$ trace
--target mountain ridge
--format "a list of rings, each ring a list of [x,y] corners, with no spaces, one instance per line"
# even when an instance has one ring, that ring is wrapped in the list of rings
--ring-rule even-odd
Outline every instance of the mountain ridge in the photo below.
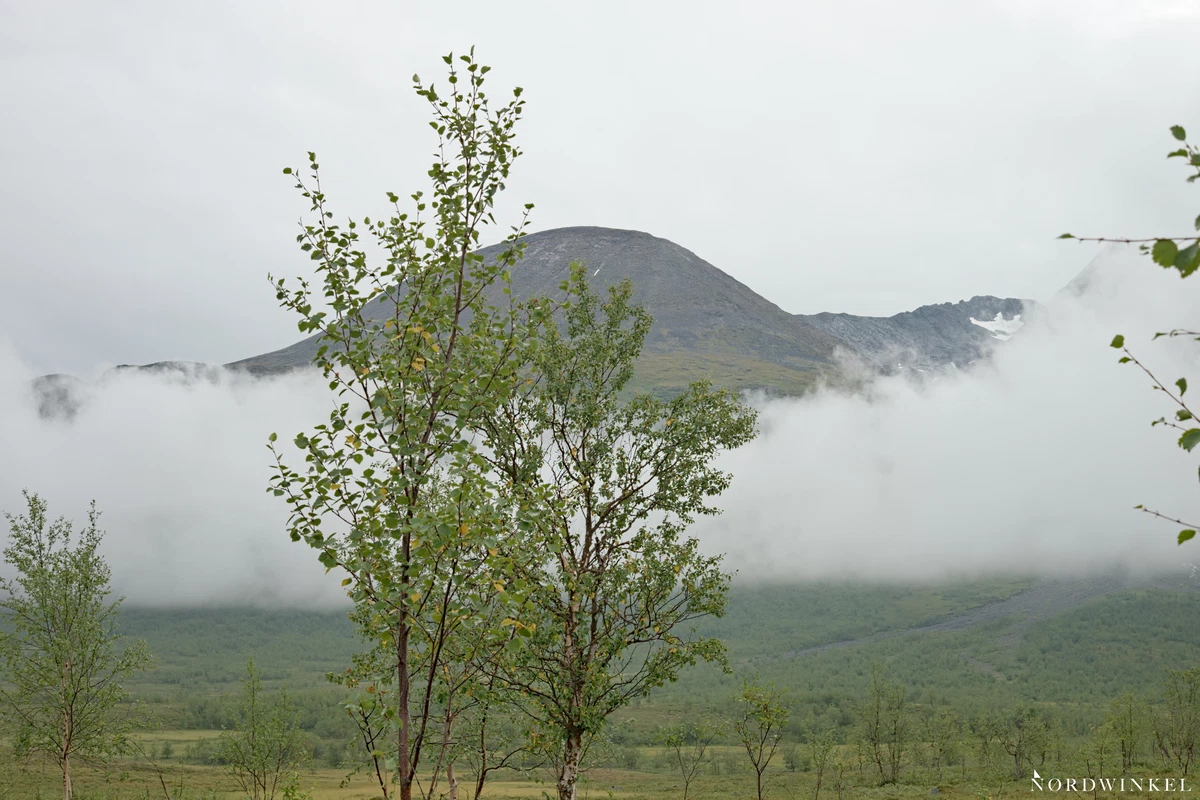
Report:
[[[735,389],[753,389],[785,394],[801,394],[824,380],[837,380],[843,356],[851,355],[884,372],[895,353],[908,353],[910,362],[931,368],[981,358],[994,343],[989,332],[968,321],[971,316],[1020,315],[1029,301],[981,296],[957,303],[944,303],[880,318],[828,313],[812,315],[791,314],[684,247],[646,232],[578,225],[538,232],[524,236],[525,256],[512,272],[512,293],[518,299],[557,294],[573,260],[585,262],[593,288],[599,293],[628,276],[634,282],[634,302],[644,306],[654,319],[634,387],[668,393],[682,389],[690,381],[709,373],[714,382]],[[267,375],[311,364],[319,336],[311,336],[284,348],[226,364],[227,368]],[[477,251],[486,258],[496,258],[506,245],[496,244]]]
[[[525,256],[512,271],[512,295],[520,301],[537,295],[556,297],[573,261],[585,262],[593,289],[600,293],[627,277],[634,283],[633,301],[644,306],[654,319],[631,389],[668,395],[681,391],[690,383],[704,377],[725,388],[799,396],[824,383],[838,383],[845,375],[846,361],[856,361],[884,374],[909,367],[921,371],[963,366],[986,356],[999,339],[984,320],[1018,321],[1032,301],[987,296],[924,306],[888,317],[866,317],[843,313],[791,314],[683,246],[645,232],[589,226],[577,226],[537,232],[524,236]],[[225,364],[224,368],[264,377],[311,366],[320,337],[316,334],[279,349]],[[63,406],[76,381],[56,374],[35,380],[41,407]],[[131,369],[212,378],[214,367],[193,362],[164,361],[144,366],[120,365],[114,371]],[[502,243],[480,248],[479,254],[494,260],[506,246]],[[505,299],[498,284],[488,291],[493,303]],[[367,310],[369,317],[385,313],[381,306]]]

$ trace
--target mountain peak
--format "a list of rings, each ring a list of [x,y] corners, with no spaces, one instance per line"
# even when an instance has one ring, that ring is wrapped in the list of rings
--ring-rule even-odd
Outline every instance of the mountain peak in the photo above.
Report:
[[[1010,319],[1024,311],[1024,301],[987,297],[923,307],[886,318],[857,317],[849,314],[792,315],[686,248],[648,232],[591,226],[577,226],[540,231],[524,236],[525,256],[511,271],[513,296],[519,300],[539,296],[558,297],[572,261],[584,261],[592,287],[600,294],[627,277],[634,283],[634,302],[643,305],[654,319],[632,388],[672,395],[702,377],[734,390],[755,389],[784,394],[800,394],[840,372],[835,352],[846,351],[883,370],[901,353],[908,364],[934,366],[976,360],[995,344],[993,332],[971,320]],[[229,368],[267,374],[310,366],[319,344],[316,335],[279,350],[228,364]],[[507,245],[495,244],[478,251],[486,258],[497,258]],[[494,302],[503,297],[495,286]]]

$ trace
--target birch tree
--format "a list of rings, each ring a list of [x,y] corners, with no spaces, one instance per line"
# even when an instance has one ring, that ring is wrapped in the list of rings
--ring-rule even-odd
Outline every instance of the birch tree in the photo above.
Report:
[[[542,510],[530,530],[538,558],[521,565],[514,583],[527,594],[521,615],[509,619],[516,653],[491,665],[497,679],[540,730],[552,734],[559,798],[573,800],[585,747],[613,712],[670,680],[696,660],[721,660],[724,652],[721,642],[694,634],[691,622],[723,613],[729,580],[718,556],[705,554],[686,530],[697,516],[720,513],[709,501],[726,490],[732,477],[713,466],[716,454],[748,442],[755,433],[755,412],[727,393],[700,381],[672,400],[623,394],[652,321],[648,313],[630,304],[633,288],[628,280],[611,288],[604,302],[589,288],[583,266],[573,263],[560,323],[547,325],[527,372],[525,388],[487,420],[488,452],[494,468],[510,482],[512,495]]]
[[[111,600],[110,570],[98,551],[103,538],[94,501],[89,510],[87,525],[76,535],[73,524],[64,518],[49,522],[46,502],[36,494],[24,493],[28,511],[22,515],[4,514],[11,528],[3,559],[17,574],[0,582],[0,710],[13,734],[14,755],[19,758],[36,754],[50,757],[62,771],[63,800],[71,800],[73,769],[77,763],[101,763],[129,749],[128,735],[141,721],[132,711],[122,681],[151,665],[151,655],[142,640],[122,649],[116,623],[123,597]]]
[[[410,800],[425,749],[443,718],[430,688],[451,658],[445,643],[455,627],[482,640],[508,632],[489,628],[494,604],[478,609],[469,586],[498,586],[496,603],[511,600],[502,539],[518,532],[521,518],[494,482],[471,437],[480,420],[494,414],[513,390],[535,340],[524,312],[512,301],[494,305],[489,297],[508,295],[509,272],[519,261],[525,219],[513,228],[499,257],[489,261],[477,254],[482,231],[495,222],[492,209],[519,154],[513,134],[525,104],[517,87],[508,102],[495,109],[483,88],[489,67],[479,64],[471,54],[443,59],[450,68],[444,93],[414,76],[414,90],[429,104],[437,144],[431,169],[432,195],[414,192],[408,210],[389,192],[390,214],[337,224],[321,183],[317,157],[310,152],[307,178],[288,168],[314,217],[302,225],[297,241],[314,262],[323,286],[324,311],[305,278],[292,288],[272,278],[280,303],[300,315],[299,330],[320,336],[315,362],[338,399],[327,421],[293,439],[305,465],[291,468],[270,437],[277,468],[270,490],[290,504],[290,538],[310,544],[328,570],[338,569],[368,638],[388,650],[389,707],[374,720],[389,727],[394,743],[395,765],[379,764],[385,788],[395,782],[401,800]]]

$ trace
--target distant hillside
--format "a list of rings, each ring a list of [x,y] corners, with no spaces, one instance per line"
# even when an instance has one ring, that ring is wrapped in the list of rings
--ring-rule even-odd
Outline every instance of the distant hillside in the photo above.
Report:
[[[875,366],[884,367],[895,353],[909,353],[913,363],[932,365],[965,364],[982,356],[993,341],[989,332],[970,322],[970,317],[991,320],[997,312],[1009,317],[1021,314],[1022,300],[981,297],[962,303],[926,307],[885,319],[839,314],[791,315],[682,246],[646,233],[595,227],[574,227],[545,231],[527,236],[525,258],[513,272],[513,294],[520,299],[541,295],[556,296],[573,260],[585,261],[595,287],[601,292],[628,276],[635,285],[635,301],[645,306],[655,320],[636,379],[637,387],[669,394],[704,376],[733,389],[760,389],[779,394],[800,394],[822,378],[837,377],[835,351],[844,350]],[[311,337],[285,348],[227,365],[263,374],[308,365],[317,349],[317,337]],[[480,250],[485,257],[496,257],[500,244]]]
[[[1121,691],[1153,692],[1165,669],[1194,665],[1200,653],[1200,633],[1190,621],[1200,609],[1200,587],[1182,571],[1171,574],[1138,577],[1113,573],[1060,579],[1002,578],[923,585],[872,585],[849,583],[799,583],[762,585],[734,582],[725,618],[700,620],[697,631],[725,642],[734,676],[708,665],[692,669],[622,716],[642,730],[646,743],[663,708],[700,708],[729,701],[743,675],[756,675],[787,688],[802,717],[821,718],[831,728],[865,691],[872,663],[879,663],[926,701],[931,690],[966,714],[973,706],[1055,701],[1058,713],[1070,718],[1091,718]],[[136,696],[159,703],[235,692],[248,654],[253,654],[268,681],[304,691],[320,690],[326,673],[341,670],[360,645],[344,613],[233,607],[170,609],[127,607],[121,613],[122,633],[146,640],[159,659],[159,668],[130,682]]]

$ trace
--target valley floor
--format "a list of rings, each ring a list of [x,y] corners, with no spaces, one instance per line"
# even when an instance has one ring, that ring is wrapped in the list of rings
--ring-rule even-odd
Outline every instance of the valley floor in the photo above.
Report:
[[[999,773],[981,781],[977,776],[962,777],[955,768],[945,768],[940,775],[929,769],[914,767],[899,784],[880,786],[868,770],[846,769],[839,792],[836,776],[824,775],[821,792],[816,792],[817,776],[811,771],[789,771],[781,765],[770,769],[765,797],[778,799],[879,800],[938,797],[952,800],[1030,797],[1034,787],[1029,779],[1015,780]],[[75,778],[75,800],[240,800],[246,796],[223,768],[191,766],[165,762],[155,768],[143,763],[116,763],[107,775],[85,769]],[[683,796],[683,785],[678,776],[663,770],[594,769],[579,786],[578,800],[677,800]],[[0,800],[52,800],[62,795],[61,779],[50,764],[23,770],[0,766]],[[312,800],[374,800],[380,795],[365,775],[356,776],[345,786],[345,770],[321,769],[303,772],[300,789]],[[739,766],[734,774],[713,775],[710,768],[689,787],[688,797],[697,800],[752,800],[755,796],[755,780],[748,768]],[[482,796],[488,800],[538,800],[553,795],[553,783],[547,775],[544,782],[499,778],[488,783]],[[1192,796],[1192,783],[1187,781],[1187,792],[1139,791],[1070,793],[1077,796],[1128,798],[1164,798]],[[729,768],[740,754],[732,748],[719,748],[716,757],[719,772]],[[460,776],[459,799],[474,800],[471,775]],[[160,732],[155,739],[194,739],[194,732]],[[1131,774],[1145,778],[1164,774],[1142,767]],[[642,748],[646,760],[655,758],[654,748]],[[1055,768],[1047,769],[1049,776],[1058,774]],[[1034,794],[1069,794],[1049,791]]]

